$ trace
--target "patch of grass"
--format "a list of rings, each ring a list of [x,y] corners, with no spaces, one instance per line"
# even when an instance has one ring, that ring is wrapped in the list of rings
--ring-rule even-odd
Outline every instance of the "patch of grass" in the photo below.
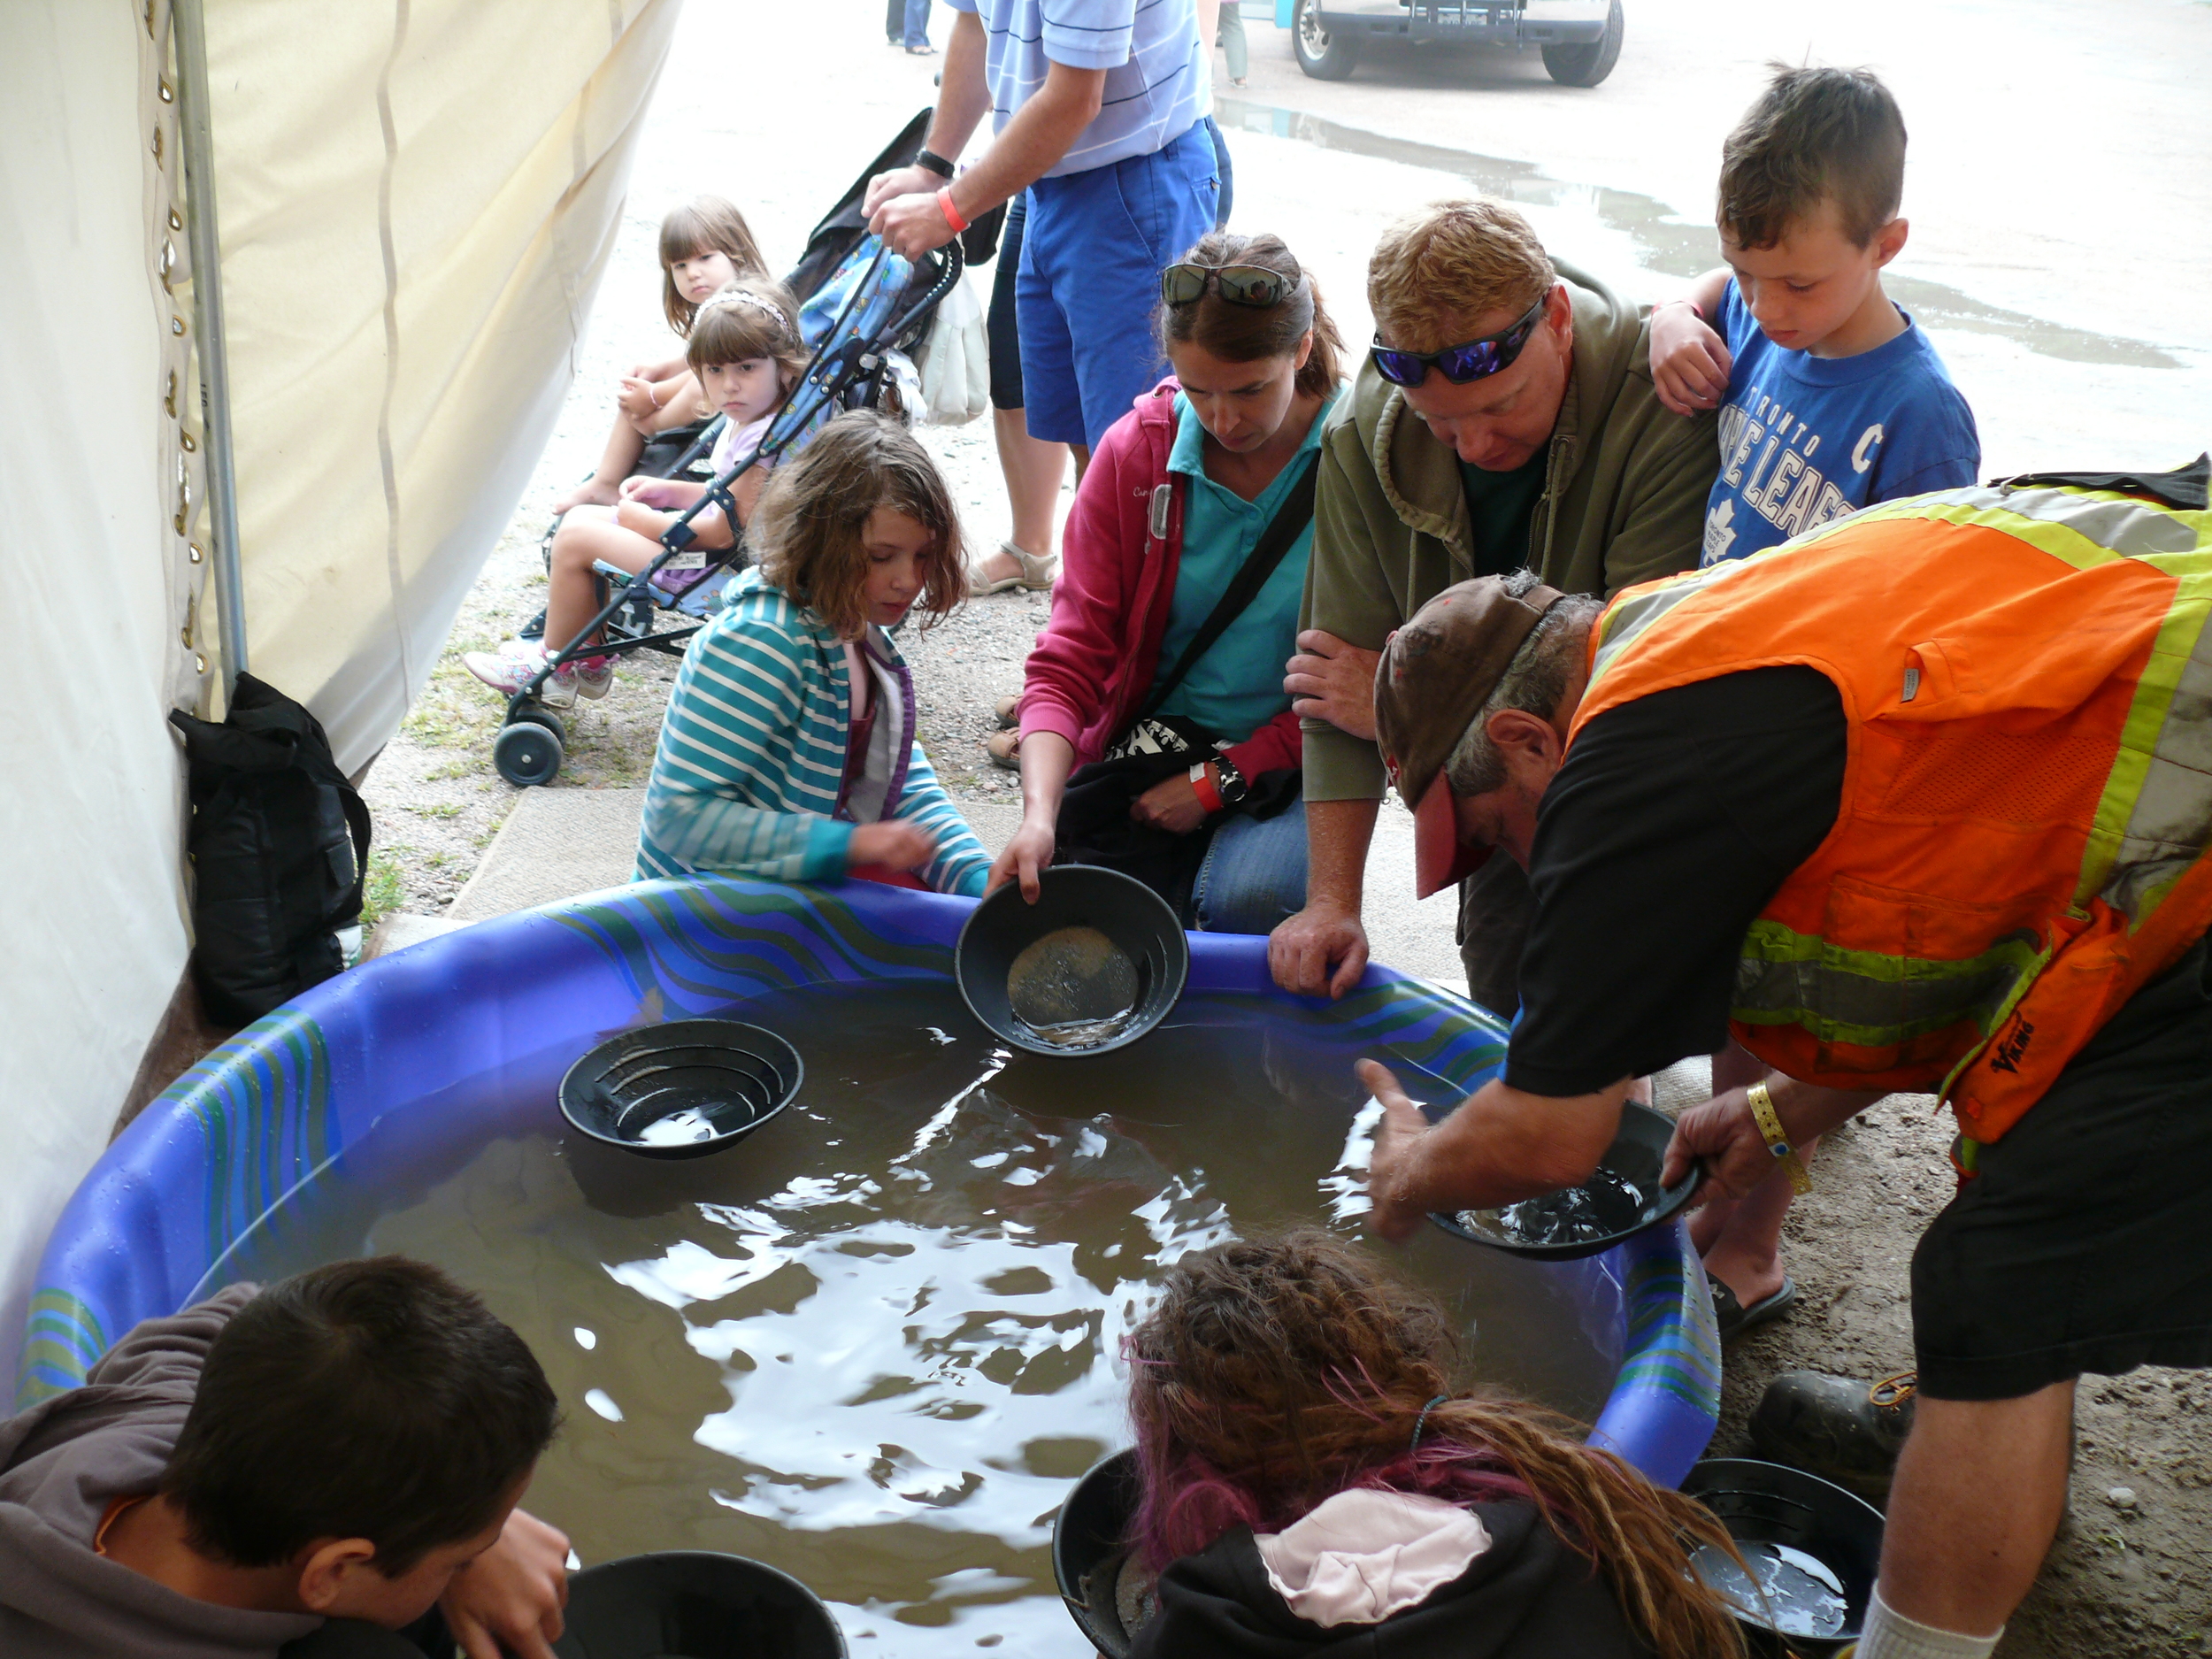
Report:
[[[419,816],[441,819],[449,819],[459,816],[463,809],[457,803],[410,803],[404,809]]]
[[[388,847],[372,853],[365,889],[364,906],[360,924],[365,936],[400,906],[406,896],[397,853],[404,849]]]
[[[457,760],[433,768],[424,774],[424,781],[440,781],[456,780],[471,775],[480,769],[477,764],[467,761]]]

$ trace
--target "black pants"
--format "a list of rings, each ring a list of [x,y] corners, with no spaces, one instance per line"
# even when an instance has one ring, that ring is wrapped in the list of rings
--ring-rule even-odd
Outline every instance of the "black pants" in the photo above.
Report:
[[[1025,406],[1016,311],[1016,282],[1021,254],[1028,198],[1025,190],[1010,198],[1002,229],[987,320],[991,403],[996,410],[1018,410]]]
[[[2048,1091],[2003,1138],[1978,1150],[1978,1173],[1930,1225],[1916,1250],[1912,1268],[1914,1333],[1922,1392],[1938,1399],[2012,1399],[2084,1373],[2118,1374],[2145,1364],[2192,1368],[2212,1366],[2212,992],[2201,939],[2173,969],[2137,993],[2064,1069]]]

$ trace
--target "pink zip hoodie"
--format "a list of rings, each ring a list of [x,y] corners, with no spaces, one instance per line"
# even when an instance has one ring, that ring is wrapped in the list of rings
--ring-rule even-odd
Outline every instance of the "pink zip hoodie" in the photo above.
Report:
[[[1171,375],[1142,396],[1107,433],[1095,449],[1064,528],[1062,572],[1054,590],[1050,618],[1027,660],[1019,717],[1022,737],[1041,731],[1057,733],[1073,745],[1078,767],[1094,762],[1129,725],[1156,677],[1182,551],[1185,480],[1167,470],[1175,434],[1174,401],[1179,384]],[[1231,763],[1248,779],[1301,764],[1300,717],[1286,710],[1225,751]]]

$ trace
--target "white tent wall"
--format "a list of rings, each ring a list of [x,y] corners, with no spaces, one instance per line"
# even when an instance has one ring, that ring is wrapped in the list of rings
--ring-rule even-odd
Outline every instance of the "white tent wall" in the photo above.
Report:
[[[188,414],[189,381],[167,382],[186,345],[157,273],[176,134],[173,106],[158,105],[152,50],[138,6],[76,0],[12,0],[0,10],[0,591],[6,593],[16,712],[0,728],[0,849],[8,959],[0,1016],[0,1374],[12,1376],[35,1259],[65,1197],[98,1153],[185,963],[188,941],[180,862],[181,766],[165,715],[199,683],[193,652],[182,643],[190,588],[175,529],[181,429],[166,407],[172,397]]]
[[[256,675],[309,705],[326,727],[342,768],[357,770],[383,745],[432,667],[460,602],[512,511],[559,411],[591,296],[611,246],[632,150],[678,13],[678,0],[389,0],[310,5],[293,0],[208,0],[207,25],[250,664]]]
[[[349,772],[382,747],[433,664],[461,599],[511,513],[566,391],[586,315],[613,237],[629,162],[680,0],[204,0],[250,668],[317,712]],[[0,729],[0,911],[11,951],[0,1006],[0,1376],[13,1372],[35,1261],[64,1201],[99,1152],[182,973],[188,941],[180,757],[165,715],[202,696],[215,628],[196,608],[204,547],[188,291],[164,286],[163,251],[184,254],[170,215],[178,130],[166,54],[168,0],[8,0],[0,9],[0,572],[9,600],[18,716]]]

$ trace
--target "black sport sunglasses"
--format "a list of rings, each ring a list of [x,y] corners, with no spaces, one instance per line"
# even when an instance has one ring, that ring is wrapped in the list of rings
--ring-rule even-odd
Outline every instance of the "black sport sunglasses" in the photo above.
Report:
[[[1432,366],[1455,385],[1468,385],[1502,371],[1517,360],[1544,314],[1552,291],[1548,287],[1531,308],[1509,327],[1495,334],[1428,353],[1405,351],[1384,346],[1378,334],[1371,350],[1379,371],[1386,380],[1402,387],[1420,387]]]
[[[1210,280],[1225,302],[1257,308],[1274,307],[1298,287],[1303,276],[1287,276],[1271,269],[1248,265],[1211,267],[1180,262],[1164,268],[1160,278],[1163,302],[1174,308],[1194,303],[1205,295]]]

